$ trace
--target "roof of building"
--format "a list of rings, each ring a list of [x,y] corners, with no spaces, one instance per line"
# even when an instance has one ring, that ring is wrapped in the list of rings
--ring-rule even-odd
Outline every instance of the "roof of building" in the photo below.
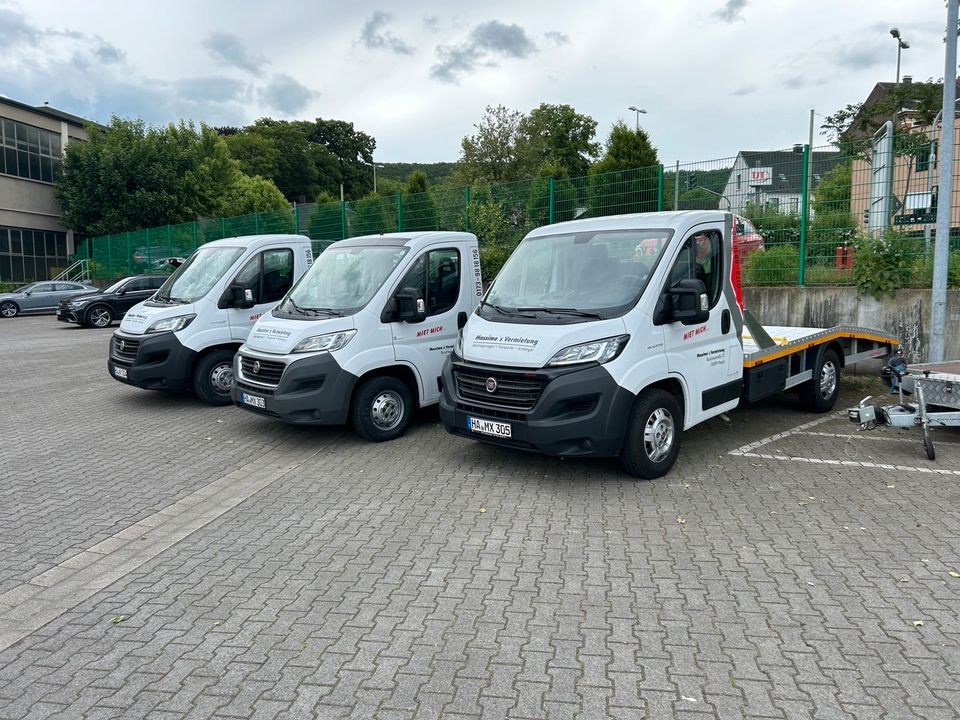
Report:
[[[739,154],[748,167],[768,167],[772,169],[772,184],[763,186],[764,194],[779,193],[800,193],[802,186],[803,157],[802,153],[791,151],[756,151],[742,150]],[[813,177],[811,187],[816,187],[821,177],[846,159],[839,152],[823,151],[813,151],[811,162]]]
[[[878,113],[874,108],[878,103],[882,103],[898,86],[896,82],[877,82],[862,104],[861,108],[851,121],[849,126],[842,136],[843,141],[856,141],[871,137],[874,133],[889,117],[877,117]],[[899,86],[904,89],[901,95],[906,94],[900,112],[904,114],[917,113],[919,103],[916,98],[909,97],[911,87],[920,92],[932,86],[940,87],[942,83],[922,82],[914,82],[910,76],[905,76]],[[960,103],[960,79],[958,79],[956,94]]]
[[[93,121],[58,109],[48,105],[34,106],[0,95],[0,104],[4,104],[12,106],[71,124],[82,128],[87,122],[94,122],[94,124],[99,125]]]

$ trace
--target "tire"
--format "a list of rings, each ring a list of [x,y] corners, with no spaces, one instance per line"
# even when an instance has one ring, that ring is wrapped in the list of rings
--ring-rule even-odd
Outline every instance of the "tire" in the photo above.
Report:
[[[655,479],[666,475],[672,468],[679,454],[683,424],[683,412],[676,398],[669,392],[659,389],[647,389],[640,394],[634,404],[620,458],[621,467],[632,476],[644,479]]]
[[[0,304],[0,317],[7,318],[12,318],[16,316],[20,313],[20,308],[14,301],[5,301]]]
[[[922,430],[923,436],[923,447],[929,460],[933,461],[936,457],[935,448],[927,426],[923,426]]]
[[[802,384],[798,392],[801,403],[805,409],[813,412],[824,413],[832,409],[839,394],[839,383],[841,371],[838,356],[834,350],[828,349],[822,352],[814,370],[812,379]]]
[[[97,304],[88,309],[84,317],[84,324],[90,327],[103,328],[109,327],[115,318],[112,311],[107,305]]]
[[[227,349],[220,349],[209,353],[201,358],[194,369],[193,388],[196,395],[210,405],[219,406],[231,404],[231,387],[233,380],[233,363],[235,352]]]
[[[393,377],[385,376],[377,376],[366,380],[354,394],[351,406],[351,415],[353,427],[358,434],[369,441],[382,442],[391,440],[403,435],[409,426],[413,409],[413,400],[410,390],[405,383]]]

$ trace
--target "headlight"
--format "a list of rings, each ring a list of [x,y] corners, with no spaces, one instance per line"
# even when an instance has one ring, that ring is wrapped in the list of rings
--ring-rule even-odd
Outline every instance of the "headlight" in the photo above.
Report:
[[[629,340],[629,334],[613,337],[576,345],[565,348],[556,353],[546,366],[561,366],[592,362],[603,364],[617,357]]]
[[[156,322],[151,325],[146,329],[145,333],[172,332],[176,332],[183,329],[189,325],[197,315],[190,314],[163,319]]]
[[[462,330],[458,332],[455,342],[454,351],[455,355],[463,359],[463,334]]]
[[[301,341],[292,349],[291,353],[316,352],[323,351],[332,352],[343,348],[356,334],[357,330],[349,330],[335,333],[331,333],[309,337]]]

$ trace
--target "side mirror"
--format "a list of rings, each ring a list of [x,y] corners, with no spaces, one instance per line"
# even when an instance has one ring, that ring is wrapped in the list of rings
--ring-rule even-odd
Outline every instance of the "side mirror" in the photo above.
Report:
[[[119,296],[126,295],[127,291],[126,287],[122,287],[118,289],[116,294]]]
[[[692,325],[706,322],[709,318],[709,301],[704,283],[700,280],[694,279],[683,279],[675,286],[665,291],[658,302],[654,315],[654,324],[658,325],[679,322],[685,325]]]
[[[457,320],[457,327],[458,331],[463,329],[467,323],[468,319],[467,312],[462,311],[458,313]]]
[[[237,285],[233,285],[228,287],[218,303],[218,308],[223,309],[230,308],[247,309],[254,306],[254,299],[252,290]]]
[[[23,294],[28,297],[32,295],[32,290],[28,290],[30,289],[26,290],[25,290]]]
[[[397,321],[411,323],[418,323],[424,321],[426,317],[424,298],[422,298],[419,290],[415,288],[404,288],[395,293],[396,305],[397,309],[396,316]]]

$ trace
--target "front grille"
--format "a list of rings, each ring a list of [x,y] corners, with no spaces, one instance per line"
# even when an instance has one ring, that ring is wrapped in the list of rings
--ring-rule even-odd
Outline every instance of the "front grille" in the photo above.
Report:
[[[469,415],[473,415],[487,419],[491,419],[518,422],[522,422],[526,420],[527,416],[525,413],[513,412],[460,402],[456,404],[457,410]]]
[[[469,402],[478,402],[501,407],[527,411],[534,407],[542,391],[544,384],[543,379],[536,376],[530,377],[518,374],[506,373],[498,371],[484,371],[472,368],[456,367],[454,373],[459,399]],[[496,381],[496,389],[492,392],[488,391],[487,386],[490,379]]]
[[[112,354],[114,358],[127,362],[132,364],[135,360],[140,346],[140,340],[114,336],[112,339]]]
[[[246,383],[241,380],[236,380],[237,389],[249,391],[262,396],[274,396],[274,390],[272,389]]]
[[[279,383],[286,365],[281,362],[271,361],[248,357],[241,355],[240,361],[242,374],[248,379],[260,383],[277,386]]]

